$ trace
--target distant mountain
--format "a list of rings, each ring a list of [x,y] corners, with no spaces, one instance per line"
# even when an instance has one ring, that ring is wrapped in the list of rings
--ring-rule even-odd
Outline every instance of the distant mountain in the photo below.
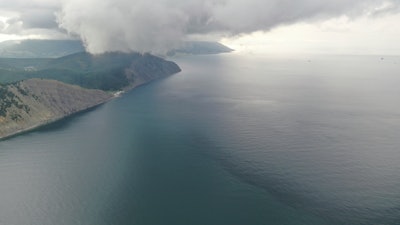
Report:
[[[234,50],[220,43],[216,42],[196,41],[189,41],[191,42],[186,42],[179,48],[168,52],[168,55],[173,55],[178,53],[187,54],[200,55],[213,54],[228,53],[233,51]]]
[[[0,58],[57,58],[85,51],[85,49],[81,41],[77,40],[21,40],[19,41],[10,41],[0,42]],[[217,42],[193,41],[183,42],[181,47],[177,49],[169,51],[167,55],[173,55],[178,53],[199,55],[206,54],[215,54],[232,52],[233,50]]]
[[[68,55],[79,52],[86,51],[81,41],[75,40],[20,40],[18,41],[6,41],[0,43],[0,58],[56,58]]]

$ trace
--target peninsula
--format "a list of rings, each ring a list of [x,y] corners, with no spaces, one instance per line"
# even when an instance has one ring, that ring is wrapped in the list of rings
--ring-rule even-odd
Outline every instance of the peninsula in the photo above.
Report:
[[[16,59],[4,58],[0,59],[0,139],[18,134],[66,117],[78,112],[94,107],[111,99],[118,93],[128,90],[156,79],[180,72],[180,68],[174,63],[149,54],[129,53],[108,53],[100,55],[93,55],[83,52],[54,59]]]

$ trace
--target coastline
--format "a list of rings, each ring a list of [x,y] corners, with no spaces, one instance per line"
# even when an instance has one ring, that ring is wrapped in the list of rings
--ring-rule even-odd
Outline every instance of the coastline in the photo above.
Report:
[[[66,119],[77,114],[86,112],[91,110],[102,105],[115,98],[117,97],[112,97],[108,99],[95,105],[90,106],[81,110],[59,117],[52,118],[42,122],[26,128],[20,129],[11,133],[1,136],[0,137],[0,141],[3,141],[17,136],[31,131],[35,130],[53,123],[61,120]]]
[[[120,97],[126,93],[135,89],[143,85],[145,85],[153,81],[174,75],[175,74],[171,74],[164,77],[151,79],[152,80],[146,80],[140,79],[124,88],[122,90],[116,91],[110,93],[111,96],[109,98],[102,101],[96,104],[87,107],[68,114],[62,116],[49,119],[46,120],[31,126],[21,129],[19,129],[10,133],[0,136],[0,142],[17,136],[22,134],[27,133],[51,124],[61,120],[66,119],[77,114],[86,112],[107,103],[108,102],[116,98]]]

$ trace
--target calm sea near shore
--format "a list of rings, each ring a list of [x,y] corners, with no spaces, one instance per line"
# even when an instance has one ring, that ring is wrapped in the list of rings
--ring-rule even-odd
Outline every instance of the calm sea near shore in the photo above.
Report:
[[[400,224],[400,218],[400,87],[400,57],[362,56],[266,56],[235,53],[209,56],[178,56],[172,59],[182,67],[183,72],[141,87],[88,112],[82,113],[31,132],[0,142],[0,225],[10,225],[132,224],[139,225],[201,225],[318,224]]]

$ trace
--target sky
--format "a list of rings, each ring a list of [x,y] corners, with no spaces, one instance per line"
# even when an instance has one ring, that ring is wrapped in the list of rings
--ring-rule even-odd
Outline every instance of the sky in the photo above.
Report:
[[[235,0],[71,0],[0,0],[0,41],[22,39],[82,39],[88,52],[97,53],[112,51],[131,51],[163,53],[182,44],[186,40],[206,40],[219,41],[239,51],[250,52],[266,52],[278,54],[298,53],[373,54],[400,55],[400,0]]]

